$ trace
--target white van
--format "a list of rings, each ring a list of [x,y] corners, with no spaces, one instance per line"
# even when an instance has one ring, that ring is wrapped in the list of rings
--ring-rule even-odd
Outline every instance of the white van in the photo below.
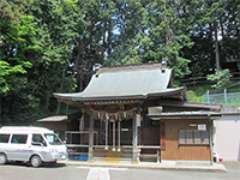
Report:
[[[45,128],[35,127],[22,127],[6,126],[1,128],[0,129],[0,164],[4,164],[8,161],[16,161],[29,162],[34,167],[38,167],[44,162],[55,162],[58,160],[66,160],[68,156],[66,147],[60,139],[55,135],[53,131]]]

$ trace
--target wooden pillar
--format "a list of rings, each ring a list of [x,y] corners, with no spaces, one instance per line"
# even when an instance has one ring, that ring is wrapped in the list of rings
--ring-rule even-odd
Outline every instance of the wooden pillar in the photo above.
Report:
[[[120,152],[121,150],[121,142],[120,144],[121,136],[120,138],[121,134],[121,122],[119,119],[118,124],[118,147],[117,151]]]
[[[83,131],[84,129],[84,112],[82,112],[82,114],[79,120],[79,131]]]
[[[85,114],[83,110],[82,113],[80,120],[79,118],[79,131],[83,131],[84,129],[84,122]],[[80,144],[83,144],[84,137],[81,133],[80,136]]]
[[[93,158],[93,152],[94,138],[94,120],[91,116],[90,118],[89,127],[89,147],[88,154],[89,160],[92,160]]]
[[[116,120],[113,120],[113,132],[112,130],[113,134],[113,146],[112,151],[115,151],[116,150],[115,146],[116,142],[115,144],[116,136]]]
[[[132,137],[133,138],[132,141],[133,148],[132,151],[132,161],[135,162],[139,162],[139,156],[138,141],[138,124],[141,119],[141,117],[140,112],[138,115],[137,113],[134,119],[133,117],[132,126],[132,134],[133,132]]]
[[[106,119],[105,122],[105,150],[108,150],[108,119]]]

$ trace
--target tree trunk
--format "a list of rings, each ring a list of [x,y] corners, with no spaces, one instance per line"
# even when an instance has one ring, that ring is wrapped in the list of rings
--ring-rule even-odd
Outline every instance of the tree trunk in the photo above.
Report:
[[[107,45],[106,49],[107,47],[107,55],[108,57],[111,53],[112,49],[112,25],[111,21],[109,21],[108,26],[108,31],[107,29],[108,33]]]
[[[224,52],[224,42],[223,44],[225,35],[224,30],[224,26],[222,17],[220,17],[220,21],[221,35],[222,37],[220,45],[221,51],[221,59],[224,60],[226,59],[226,56]]]
[[[65,73],[65,69],[63,69],[62,76],[62,78],[60,88],[60,92],[63,92],[64,83]],[[61,109],[61,104],[62,104],[59,100],[57,103],[57,107],[56,114],[59,114]]]
[[[74,74],[76,71],[77,75],[76,73],[77,85],[78,86],[77,89],[79,91],[83,90],[82,89],[81,80],[81,67],[80,69],[81,63],[80,63],[82,52],[82,43],[80,38],[79,38],[76,40],[77,44],[77,55],[75,61],[75,65]]]
[[[50,97],[50,92],[48,91],[46,91],[45,102],[44,109],[47,114],[49,111]]]
[[[222,18],[221,16],[220,21],[221,33],[222,39],[223,39],[225,35],[224,31],[224,27]]]
[[[216,71],[220,70],[221,69],[220,64],[220,55],[219,48],[218,33],[218,27],[216,22],[215,24],[214,34],[215,38],[215,57],[216,67]]]

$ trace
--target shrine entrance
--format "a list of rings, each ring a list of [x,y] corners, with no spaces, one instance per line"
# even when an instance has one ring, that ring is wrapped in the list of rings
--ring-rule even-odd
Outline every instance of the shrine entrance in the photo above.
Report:
[[[95,120],[95,126],[94,126],[97,131],[98,136],[95,143],[94,148],[94,158],[103,157],[108,161],[119,161],[127,158],[131,159],[132,155],[132,119],[126,119],[121,121],[119,120],[116,121],[114,120],[106,122],[99,121]]]
[[[127,159],[131,160],[133,152],[133,133],[132,129],[134,116],[136,116],[136,109],[120,110],[111,113],[99,111],[92,113],[92,116],[94,116],[94,131],[96,131],[96,136],[95,141],[93,147],[93,158],[103,158],[103,160],[112,161],[119,161]]]

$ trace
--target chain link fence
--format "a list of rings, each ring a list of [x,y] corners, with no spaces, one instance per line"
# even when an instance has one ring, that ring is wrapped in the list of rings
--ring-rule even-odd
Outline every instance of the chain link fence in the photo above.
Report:
[[[228,92],[228,90],[227,89],[223,89],[222,92],[214,92],[208,91],[203,95],[202,99],[203,103],[214,104],[221,104],[236,105],[240,105],[240,92]]]

